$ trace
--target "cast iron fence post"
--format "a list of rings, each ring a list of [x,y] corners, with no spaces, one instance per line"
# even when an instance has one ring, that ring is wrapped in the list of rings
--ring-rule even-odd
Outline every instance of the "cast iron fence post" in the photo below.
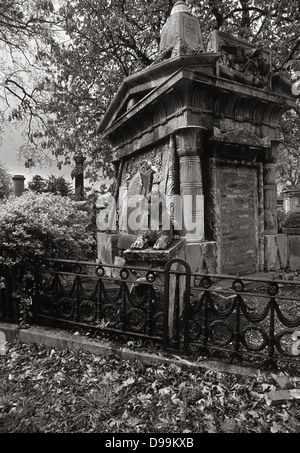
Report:
[[[277,303],[276,302],[275,298],[271,298],[270,313],[269,331],[268,340],[268,349],[267,347],[268,354],[268,358],[265,362],[264,365],[264,369],[269,371],[273,371],[276,372],[278,368],[273,358],[274,357],[275,343],[275,339],[274,335],[275,331],[275,307]]]
[[[151,335],[152,334],[153,326],[153,310],[152,293],[152,289],[150,286],[147,290],[148,294],[147,295],[147,302],[146,321],[146,333],[147,335]]]
[[[191,269],[188,263],[183,260],[178,258],[169,261],[166,266],[164,273],[164,296],[163,319],[163,339],[162,344],[163,350],[167,349],[170,343],[169,320],[169,312],[170,302],[173,304],[174,314],[176,316],[175,310],[178,311],[177,303],[179,299],[179,279],[181,275],[185,276],[185,291],[183,299],[183,348],[185,353],[188,354],[189,348],[189,322],[190,300],[190,291]],[[170,274],[175,273],[176,277],[175,297],[171,302],[170,300]],[[175,264],[180,264],[186,269],[182,272],[175,271],[173,273],[170,268]],[[180,329],[179,327],[178,338],[180,347]],[[179,312],[178,321],[180,317],[180,313]],[[174,319],[174,320],[176,324],[176,319]]]
[[[123,282],[122,285],[122,289],[121,298],[122,296],[121,304],[120,323],[121,330],[125,330],[126,328],[126,298],[127,286],[126,282]]]
[[[236,296],[235,305],[235,311],[236,309],[235,316],[234,326],[233,337],[233,342],[234,352],[231,354],[230,361],[228,362],[232,363],[236,358],[239,363],[242,363],[242,357],[240,353],[239,354],[240,346],[240,305],[242,300],[240,295],[239,294]]]
[[[101,322],[102,316],[102,281],[100,278],[97,282],[97,291],[96,310],[96,322],[99,323]]]

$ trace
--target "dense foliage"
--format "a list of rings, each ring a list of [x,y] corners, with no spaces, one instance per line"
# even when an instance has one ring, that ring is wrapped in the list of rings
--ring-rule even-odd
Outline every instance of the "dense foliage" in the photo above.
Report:
[[[9,173],[6,167],[0,162],[0,201],[12,194],[12,177]]]
[[[23,269],[31,269],[34,263],[39,262],[40,258],[54,257],[75,259],[79,257],[83,246],[93,243],[93,239],[86,229],[89,219],[88,214],[78,209],[75,203],[68,198],[47,193],[43,194],[36,194],[32,192],[28,192],[19,197],[12,197],[0,205],[0,263],[9,266],[16,266]]]
[[[42,177],[39,175],[35,175],[28,184],[28,188],[32,191],[38,193],[51,193],[57,195],[65,196],[69,195],[72,191],[71,184],[62,176],[50,175],[47,179]]]
[[[82,150],[86,158],[86,177],[95,178],[102,174],[111,176],[111,151],[108,145],[100,140],[95,133],[96,121],[102,117],[124,78],[132,73],[150,65],[157,57],[161,29],[171,11],[174,2],[169,0],[74,0],[53,2],[46,0],[14,0],[10,2],[4,2],[7,12],[4,23],[0,25],[0,40],[9,51],[22,53],[23,59],[14,59],[14,64],[3,83],[5,96],[13,94],[21,103],[9,113],[12,121],[25,116],[29,119],[28,142],[22,151],[27,160],[26,165],[30,166],[48,154],[56,156],[58,166],[69,165],[76,149]],[[300,14],[298,0],[267,2],[259,0],[186,0],[192,11],[199,17],[205,44],[214,28],[244,37],[250,41],[272,49],[275,72],[286,70],[290,76],[299,70]],[[284,137],[288,136],[289,131],[295,129],[295,122],[289,122]],[[24,78],[19,70],[30,71],[30,83]],[[279,173],[284,178],[288,177],[280,168]],[[290,145],[285,151],[290,154]]]
[[[282,143],[278,154],[277,169],[277,174],[278,180],[283,186],[288,185],[300,185],[300,138],[299,134],[300,124],[300,110],[296,112],[292,110],[285,113],[281,123],[281,135]]]

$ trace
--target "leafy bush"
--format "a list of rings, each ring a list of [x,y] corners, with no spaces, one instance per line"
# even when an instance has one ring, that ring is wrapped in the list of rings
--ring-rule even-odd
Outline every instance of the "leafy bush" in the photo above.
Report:
[[[43,258],[54,257],[73,259],[80,258],[81,249],[91,244],[94,240],[91,234],[85,229],[90,220],[88,214],[78,209],[75,202],[68,198],[47,193],[41,194],[27,192],[19,197],[13,197],[0,205],[0,264],[26,268]]]
[[[4,199],[11,195],[13,191],[12,182],[12,177],[9,173],[6,167],[0,162],[0,200]]]
[[[35,175],[32,179],[28,184],[28,188],[32,191],[38,193],[43,193],[48,192],[57,195],[67,196],[71,194],[72,190],[71,184],[62,176],[57,177],[54,175],[50,175],[47,180],[39,175]]]

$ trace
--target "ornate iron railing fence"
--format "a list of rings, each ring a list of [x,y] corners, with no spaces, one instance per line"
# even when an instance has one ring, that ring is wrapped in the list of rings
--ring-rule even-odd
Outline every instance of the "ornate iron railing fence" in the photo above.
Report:
[[[226,357],[230,362],[249,359],[263,364],[266,369],[275,369],[278,361],[289,361],[297,365],[300,348],[300,281],[231,276],[193,273],[186,262],[177,259],[169,262],[164,270],[156,269],[102,265],[90,262],[78,262],[62,260],[48,260],[37,270],[34,280],[25,282],[21,291],[16,291],[16,285],[2,269],[0,276],[6,283],[0,287],[0,319],[16,322],[25,317],[26,311],[22,305],[22,294],[26,301],[31,300],[32,323],[41,324],[80,331],[111,338],[127,339],[138,338],[144,345],[151,344],[161,346],[162,350],[197,357]]]
[[[172,266],[182,260],[175,260],[168,263],[165,272],[166,277],[165,292],[165,313],[168,309],[167,305],[171,302],[168,296],[168,276],[175,273],[180,287],[180,279],[184,279],[183,283],[185,290],[181,312],[177,310],[177,318],[174,322],[174,330],[173,345],[187,354],[197,356],[209,356],[213,355],[227,357],[230,362],[236,361],[241,362],[247,358],[262,364],[264,369],[277,369],[277,361],[291,362],[297,365],[300,348],[300,282],[280,279],[276,280],[271,279],[248,277],[239,278],[231,275],[212,275],[192,273],[187,263],[181,262],[184,271],[172,271]],[[163,343],[164,349],[168,349],[171,343],[165,328],[165,335]]]
[[[157,275],[147,269],[137,269],[123,268],[118,266],[98,265],[94,263],[54,260],[49,262],[44,271],[37,274],[32,309],[34,322],[88,332],[92,335],[105,334],[116,337],[138,338],[146,345],[148,341],[161,343],[163,323],[163,301],[153,283]]]

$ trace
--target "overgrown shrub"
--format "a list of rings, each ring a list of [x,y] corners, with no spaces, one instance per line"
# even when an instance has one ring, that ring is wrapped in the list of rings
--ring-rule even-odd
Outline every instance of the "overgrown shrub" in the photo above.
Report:
[[[67,198],[47,193],[39,194],[28,192],[19,197],[13,197],[0,205],[0,263],[10,266],[19,265],[23,266],[47,257],[73,259],[79,258],[81,249],[94,241],[93,236],[85,229],[89,222],[89,215],[78,208],[75,202]]]
[[[9,173],[6,167],[0,161],[0,204],[3,199],[4,199],[11,195],[13,191],[12,177]]]
[[[38,193],[47,193],[45,192],[51,193],[57,195],[67,196],[71,194],[72,190],[71,184],[62,176],[58,176],[52,175],[48,176],[48,179],[45,179],[39,175],[35,175],[32,179],[28,184],[28,188],[32,191]]]
[[[40,270],[43,258],[80,259],[82,249],[92,245],[94,241],[93,235],[87,229],[90,219],[89,214],[79,209],[74,201],[66,197],[46,193],[38,194],[31,192],[25,192],[21,197],[12,197],[0,204],[0,288],[8,282],[11,297],[18,302],[18,309],[21,316],[19,320],[20,324],[26,325],[26,315],[30,299],[30,290],[36,270]]]

